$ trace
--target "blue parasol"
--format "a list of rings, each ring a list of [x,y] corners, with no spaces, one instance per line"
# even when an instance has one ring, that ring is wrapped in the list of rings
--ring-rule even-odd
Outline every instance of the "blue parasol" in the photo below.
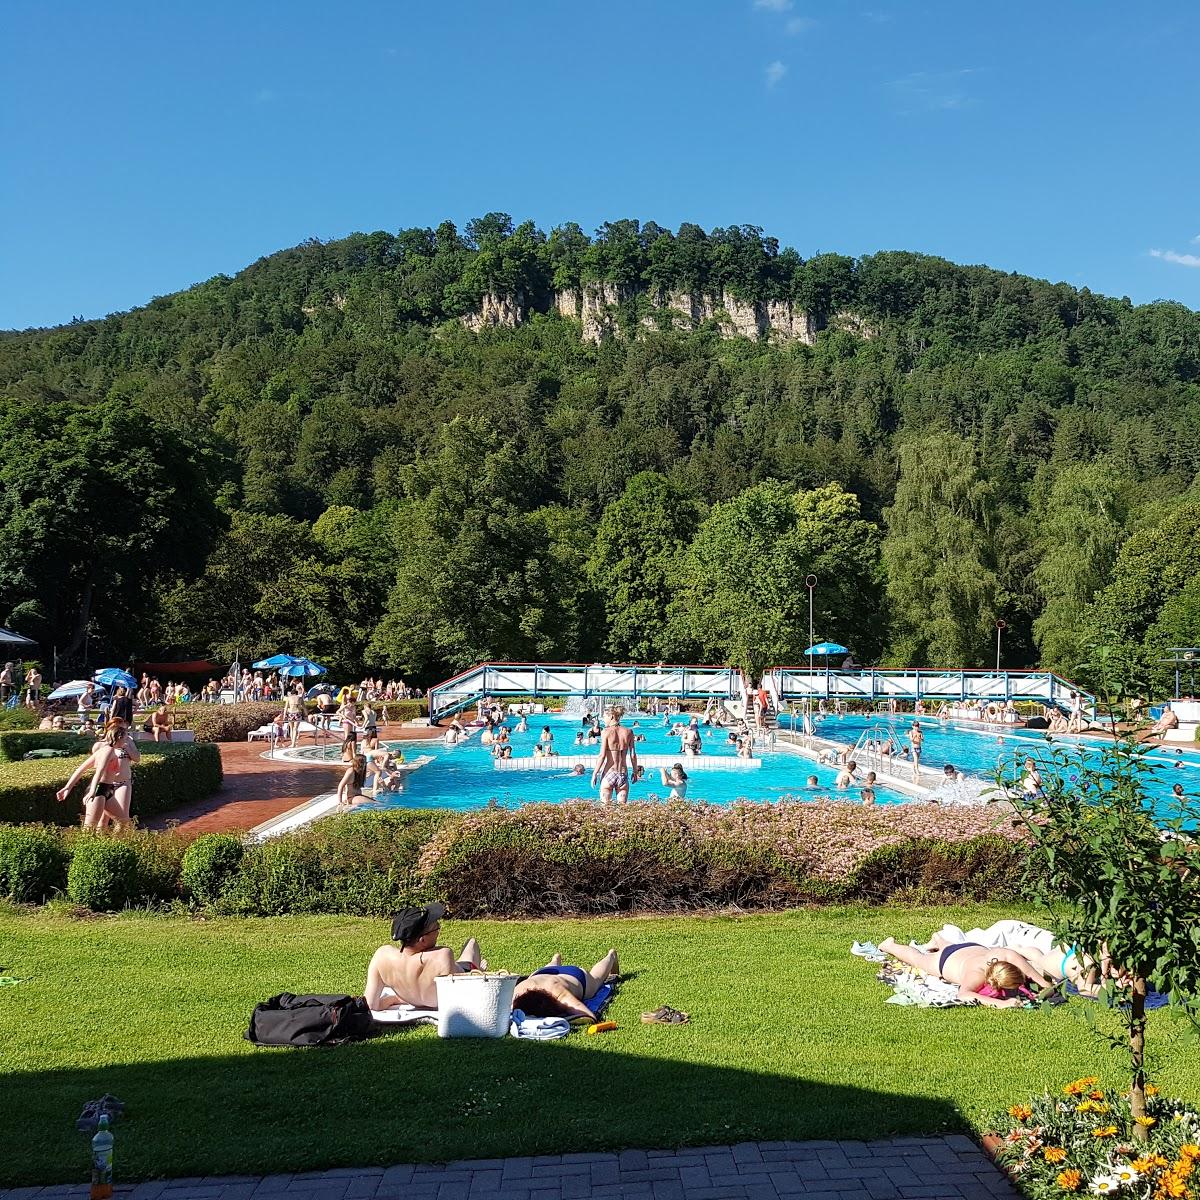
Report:
[[[325,674],[327,669],[304,657],[292,658],[289,663],[279,668],[279,673],[284,676],[305,677]]]
[[[55,700],[81,696],[91,689],[97,694],[102,693],[104,689],[95,685],[90,681],[84,680],[75,680],[63,684],[52,691],[46,699]]]
[[[102,669],[94,673],[93,678],[96,682],[106,687],[117,686],[132,690],[137,688],[137,680],[133,675],[119,668],[111,667]]]
[[[285,654],[277,654],[268,658],[251,663],[254,669],[275,669],[285,667],[294,661],[293,656]]]
[[[811,646],[805,653],[811,656],[825,656],[848,653],[848,648],[840,644],[828,642],[824,642]]]

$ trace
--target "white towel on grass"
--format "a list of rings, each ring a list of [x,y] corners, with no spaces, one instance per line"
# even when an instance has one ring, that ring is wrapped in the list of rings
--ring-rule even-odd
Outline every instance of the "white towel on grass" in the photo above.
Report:
[[[520,1009],[514,1009],[510,1026],[510,1035],[519,1038],[534,1040],[553,1040],[565,1037],[570,1033],[570,1024],[566,1019],[553,1017],[541,1018],[527,1017]]]

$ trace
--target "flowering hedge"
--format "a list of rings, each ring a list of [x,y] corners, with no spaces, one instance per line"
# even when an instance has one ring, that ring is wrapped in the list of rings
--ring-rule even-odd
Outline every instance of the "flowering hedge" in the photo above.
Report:
[[[826,804],[740,804],[725,808],[704,805],[639,803],[615,808],[584,803],[487,809],[468,814],[410,810],[363,811],[330,818],[223,859],[220,884],[189,891],[180,876],[182,853],[176,846],[155,867],[153,892],[130,882],[127,903],[135,905],[176,898],[241,916],[313,912],[383,915],[406,903],[440,898],[459,916],[677,911],[731,907],[769,909],[816,901],[883,901],[896,897],[998,899],[1013,895],[1025,846],[1013,837],[1003,810],[869,809],[831,802]],[[154,853],[154,833],[132,842],[138,859]]]
[[[1162,1097],[1152,1085],[1147,1087],[1147,1116],[1132,1118],[1128,1094],[1100,1087],[1097,1077],[1083,1077],[1064,1086],[1060,1095],[1047,1093],[1025,1104],[1012,1105],[998,1126],[1006,1129],[997,1157],[1028,1197],[1039,1200],[1079,1193],[1098,1195],[1119,1193],[1133,1200],[1196,1200],[1200,1195],[1200,1115],[1179,1102]],[[1148,1142],[1135,1140],[1135,1122],[1148,1130]]]

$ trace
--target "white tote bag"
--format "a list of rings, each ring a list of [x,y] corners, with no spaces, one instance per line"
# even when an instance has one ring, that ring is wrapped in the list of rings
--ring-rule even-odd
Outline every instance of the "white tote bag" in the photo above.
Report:
[[[438,1002],[438,1035],[442,1038],[472,1037],[501,1038],[508,1034],[513,1004],[513,996],[518,977],[510,973],[474,973],[442,976],[435,980]]]

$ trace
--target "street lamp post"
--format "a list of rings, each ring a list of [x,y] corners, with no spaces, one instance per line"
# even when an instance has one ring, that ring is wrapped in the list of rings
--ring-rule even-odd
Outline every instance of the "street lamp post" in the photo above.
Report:
[[[1002,619],[996,621],[997,640],[996,647],[996,671],[1000,672],[1001,656],[1001,637],[1003,630],[1007,627],[1006,622]]]
[[[810,675],[810,683],[813,670],[813,663],[812,648],[814,644],[814,590],[818,581],[816,575],[810,574],[805,577],[809,595],[809,638],[810,646],[808,655]]]

